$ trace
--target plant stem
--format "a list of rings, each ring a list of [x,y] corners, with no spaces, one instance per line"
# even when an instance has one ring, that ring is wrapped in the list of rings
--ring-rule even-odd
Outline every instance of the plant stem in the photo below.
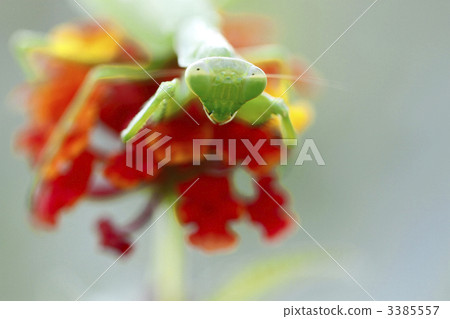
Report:
[[[154,275],[153,279],[155,295],[155,300],[184,300],[184,254],[183,235],[179,224],[176,218],[174,210],[171,210],[158,221],[157,229],[157,233],[154,238],[153,253],[153,265],[154,269],[151,269]]]

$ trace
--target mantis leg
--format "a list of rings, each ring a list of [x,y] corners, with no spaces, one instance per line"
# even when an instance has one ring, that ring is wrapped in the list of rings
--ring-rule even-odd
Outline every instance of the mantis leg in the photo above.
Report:
[[[273,97],[267,93],[263,93],[255,99],[251,100],[244,104],[235,117],[252,124],[253,125],[259,125],[268,121],[272,115],[276,115],[280,117],[280,124],[281,134],[284,139],[296,139],[296,133],[290,118],[288,106],[286,104],[282,99]]]
[[[146,123],[152,115],[160,116],[156,111],[163,110],[169,110],[166,113],[177,111],[184,105],[190,101],[194,96],[187,87],[184,80],[174,79],[174,80],[161,83],[161,84],[157,91],[144,105],[138,114],[132,119],[127,128],[121,132],[121,137],[124,142],[126,142],[133,138]]]
[[[37,79],[39,75],[38,72],[30,60],[30,54],[46,46],[48,42],[45,36],[35,32],[29,31],[19,31],[14,34],[11,38],[10,43],[14,55],[18,61],[28,81],[32,81]]]
[[[98,84],[103,81],[115,81],[119,80],[138,81],[147,80],[149,77],[147,72],[136,66],[110,65],[102,65],[94,68],[89,72],[80,88],[63,115],[55,127],[43,151],[43,155],[41,163],[44,170],[54,157],[58,151],[71,128],[73,121],[80,113]]]

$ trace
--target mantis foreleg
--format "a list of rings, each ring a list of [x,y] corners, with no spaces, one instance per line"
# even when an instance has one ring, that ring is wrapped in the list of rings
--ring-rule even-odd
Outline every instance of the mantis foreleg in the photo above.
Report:
[[[243,105],[235,117],[248,122],[252,125],[259,125],[268,121],[273,114],[279,116],[281,121],[280,126],[282,138],[287,139],[296,139],[296,133],[290,118],[289,115],[289,108],[282,99],[273,97],[266,93],[264,93]]]
[[[132,119],[127,128],[122,131],[121,136],[122,140],[126,142],[133,138],[157,110],[161,108],[172,109],[178,110],[178,107],[182,107],[195,96],[187,89],[184,80],[174,79],[174,80],[162,83],[155,94],[146,102],[138,114]]]
[[[149,79],[148,74],[138,67],[134,66],[112,65],[103,65],[94,68],[89,72],[80,88],[61,118],[53,130],[51,135],[44,148],[41,163],[43,170],[45,170],[60,148],[72,126],[74,120],[80,113],[93,92],[96,89],[97,85],[103,81],[115,81],[119,80],[136,81],[140,81]]]
[[[30,60],[30,54],[35,51],[46,46],[48,41],[45,36],[35,32],[29,31],[21,31],[15,33],[12,37],[10,41],[13,52],[19,63],[28,81],[32,81],[38,79],[38,72]]]

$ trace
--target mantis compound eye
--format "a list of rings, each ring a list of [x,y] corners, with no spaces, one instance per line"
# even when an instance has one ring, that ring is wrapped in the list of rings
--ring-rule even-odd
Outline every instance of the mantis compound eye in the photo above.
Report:
[[[255,66],[251,66],[248,71],[247,77],[245,78],[243,86],[243,98],[246,102],[258,96],[263,92],[266,87],[267,83],[267,78],[264,72],[259,68]]]
[[[185,76],[186,82],[188,86],[192,92],[199,96],[203,96],[207,95],[210,87],[210,71],[207,65],[203,61],[199,61],[194,63],[187,68],[185,72]]]

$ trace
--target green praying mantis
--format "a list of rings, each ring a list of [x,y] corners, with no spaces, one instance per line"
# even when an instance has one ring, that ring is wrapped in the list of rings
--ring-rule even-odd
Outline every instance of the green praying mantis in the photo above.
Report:
[[[296,139],[296,134],[289,116],[289,108],[281,98],[276,98],[264,92],[267,82],[267,76],[261,69],[239,56],[219,30],[220,18],[212,4],[206,0],[126,0],[70,0],[96,21],[97,17],[104,18],[117,24],[134,40],[153,57],[153,62],[149,65],[142,66],[130,56],[137,63],[128,65],[100,65],[93,68],[90,72],[55,129],[44,152],[43,162],[50,160],[70,129],[72,121],[82,108],[99,82],[120,80],[131,81],[147,80],[160,69],[176,54],[179,67],[185,68],[183,76],[160,84],[158,90],[144,105],[121,134],[123,142],[131,140],[148,121],[158,121],[164,116],[169,116],[183,110],[188,103],[197,98],[201,101],[206,115],[214,124],[223,125],[236,118],[254,124],[264,123],[273,115],[281,117],[280,128],[283,139]],[[27,54],[44,41],[29,35],[17,38],[15,44],[23,65]],[[254,48],[253,56],[258,54],[258,48]]]

